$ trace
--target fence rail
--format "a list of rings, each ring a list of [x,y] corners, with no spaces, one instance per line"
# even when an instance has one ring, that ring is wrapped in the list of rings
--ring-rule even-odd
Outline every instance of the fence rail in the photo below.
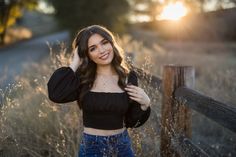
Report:
[[[136,67],[133,67],[134,71],[136,71],[138,75],[138,77],[142,79],[143,78],[145,78],[145,81],[148,81],[152,87],[154,87],[160,92],[162,92],[162,79],[159,78],[159,77],[152,75],[151,75],[147,73],[141,69]]]
[[[163,75],[162,79],[156,76],[145,73],[142,69],[135,69],[138,73],[138,75],[141,79],[146,77],[151,85],[157,89],[162,93],[161,121],[161,143],[160,148],[162,157],[177,156],[175,157],[182,156],[194,157],[196,156],[207,157],[213,155],[218,157],[217,152],[209,151],[212,153],[208,154],[196,145],[191,141],[191,109],[192,109],[204,115],[213,120],[224,127],[236,133],[236,108],[231,105],[227,104],[217,101],[212,98],[199,93],[198,91],[193,90],[194,86],[195,76],[195,72],[193,67],[189,66],[180,66],[168,65],[164,66]]]
[[[177,151],[180,156],[193,157],[209,157],[209,156],[206,152],[196,145],[188,138],[180,135],[181,136],[175,136],[171,138],[173,138],[172,147],[177,150]]]
[[[183,104],[200,113],[215,121],[226,128],[227,128],[236,133],[236,108],[221,102],[215,100],[209,97],[203,95],[191,89],[185,87],[181,87],[177,89],[176,90],[174,94],[175,98],[179,101],[184,103]]]

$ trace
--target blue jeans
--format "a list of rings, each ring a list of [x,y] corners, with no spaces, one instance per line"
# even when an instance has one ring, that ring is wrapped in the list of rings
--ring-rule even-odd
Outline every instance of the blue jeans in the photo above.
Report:
[[[84,133],[83,134],[82,139],[80,145],[79,153],[79,157],[134,157],[134,154],[131,147],[131,143],[130,138],[126,129],[124,132],[119,134],[108,136],[103,136],[91,135]]]

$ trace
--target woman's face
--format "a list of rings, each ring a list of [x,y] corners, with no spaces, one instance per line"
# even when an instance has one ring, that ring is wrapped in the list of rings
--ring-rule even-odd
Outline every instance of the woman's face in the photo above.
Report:
[[[88,54],[90,59],[98,65],[107,65],[111,63],[113,59],[114,55],[113,48],[109,41],[102,37],[102,36],[98,34],[94,34],[89,38],[88,43]]]

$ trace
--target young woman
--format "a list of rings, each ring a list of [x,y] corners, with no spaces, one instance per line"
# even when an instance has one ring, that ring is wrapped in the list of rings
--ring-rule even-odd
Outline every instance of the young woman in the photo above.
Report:
[[[150,114],[150,100],[146,93],[138,86],[137,77],[134,71],[131,71],[124,67],[122,63],[123,59],[121,55],[122,50],[117,44],[111,32],[102,26],[97,25],[93,25],[83,29],[78,33],[73,42],[74,55],[71,63],[69,67],[62,67],[56,70],[51,77],[48,83],[48,92],[50,100],[57,103],[64,103],[73,101],[77,101],[80,108],[83,112],[83,130],[82,139],[80,145],[79,156],[82,157],[86,156],[109,157],[113,156],[124,157],[133,157],[134,155],[133,151],[132,151],[130,138],[126,129],[138,127],[146,122]]]

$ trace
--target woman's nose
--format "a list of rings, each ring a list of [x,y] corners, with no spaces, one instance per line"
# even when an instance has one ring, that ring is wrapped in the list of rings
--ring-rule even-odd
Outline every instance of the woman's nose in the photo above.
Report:
[[[99,45],[98,49],[100,53],[106,52],[104,51],[106,50],[104,46],[105,45]]]

